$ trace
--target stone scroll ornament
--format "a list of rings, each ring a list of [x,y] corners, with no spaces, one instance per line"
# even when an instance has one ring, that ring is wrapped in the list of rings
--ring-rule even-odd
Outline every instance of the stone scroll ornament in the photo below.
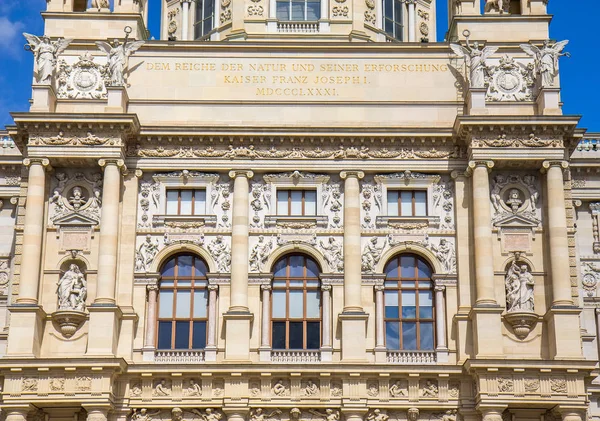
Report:
[[[69,45],[74,39],[59,39],[53,42],[47,35],[40,38],[34,35],[27,33],[22,33],[28,42],[25,46],[25,49],[32,52],[35,58],[37,70],[35,77],[38,84],[45,85],[51,85],[52,81],[57,65],[58,57]]]
[[[113,40],[112,44],[102,41],[97,41],[96,44],[99,49],[107,54],[108,70],[110,78],[110,82],[109,85],[115,87],[121,87],[126,85],[126,75],[129,57],[145,44],[145,41],[128,41],[128,37],[131,31],[131,27],[127,27],[125,40],[122,44],[116,39]]]
[[[450,44],[450,48],[459,58],[463,58],[469,71],[469,83],[471,88],[485,88],[486,64],[486,60],[498,50],[498,47],[490,46],[481,48],[476,40],[472,45],[469,40],[470,32],[468,31],[463,31],[466,38],[466,47],[458,44]]]
[[[520,46],[523,51],[535,59],[535,73],[540,76],[541,82],[541,86],[545,88],[550,88],[555,87],[555,81],[558,74],[558,61],[561,56],[571,57],[570,53],[566,52],[562,53],[564,49],[569,42],[568,40],[561,41],[551,45],[549,40],[545,40],[541,49],[532,44],[521,44]]]

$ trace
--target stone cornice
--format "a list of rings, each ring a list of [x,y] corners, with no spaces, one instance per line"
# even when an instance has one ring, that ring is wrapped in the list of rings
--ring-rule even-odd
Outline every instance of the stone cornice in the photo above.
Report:
[[[458,116],[455,121],[454,126],[454,132],[457,136],[465,141],[469,141],[475,134],[482,135],[492,134],[497,135],[503,133],[515,136],[528,136],[532,133],[539,135],[543,134],[548,135],[560,136],[561,139],[570,137],[574,135],[576,127],[580,120],[580,116],[487,116]]]

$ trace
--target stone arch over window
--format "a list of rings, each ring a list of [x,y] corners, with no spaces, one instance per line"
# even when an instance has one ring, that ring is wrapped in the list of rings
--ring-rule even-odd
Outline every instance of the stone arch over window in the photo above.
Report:
[[[300,254],[304,254],[316,261],[321,270],[320,273],[330,273],[331,269],[327,263],[322,253],[314,247],[305,243],[291,243],[282,246],[273,251],[265,265],[266,268],[273,268],[276,262],[278,261],[283,257],[291,253]]]
[[[209,312],[208,307],[208,281],[207,277],[208,269],[206,261],[198,254],[184,252],[173,255],[160,266],[160,278],[158,295],[157,336],[156,348],[160,350],[197,350],[206,348]]]
[[[321,346],[322,311],[321,293],[319,277],[321,270],[317,261],[307,254],[299,253],[289,253],[279,258],[272,267],[273,278],[271,296],[271,345],[273,350],[318,350]]]
[[[387,260],[384,270],[385,275],[384,288],[384,314],[385,346],[387,350],[408,351],[433,351],[436,345],[435,334],[436,311],[434,295],[433,269],[427,260],[417,253],[399,253]]]
[[[159,270],[171,257],[180,253],[188,253],[197,255],[203,259],[207,266],[209,274],[217,272],[217,266],[215,261],[208,251],[201,247],[194,244],[174,244],[164,248],[159,251],[154,259],[149,271],[154,273],[159,271]]]
[[[432,267],[433,273],[437,274],[444,273],[443,265],[437,257],[428,249],[418,244],[408,242],[392,247],[383,254],[375,270],[376,273],[384,273],[385,266],[394,256],[405,253],[415,254],[422,258]]]

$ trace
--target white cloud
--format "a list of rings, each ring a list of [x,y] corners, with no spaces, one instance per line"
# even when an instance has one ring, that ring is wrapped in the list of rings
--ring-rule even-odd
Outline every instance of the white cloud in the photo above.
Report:
[[[16,55],[20,49],[21,49],[25,42],[22,38],[21,32],[24,27],[24,23],[17,21],[13,22],[8,18],[4,16],[0,16],[0,51],[13,55]]]

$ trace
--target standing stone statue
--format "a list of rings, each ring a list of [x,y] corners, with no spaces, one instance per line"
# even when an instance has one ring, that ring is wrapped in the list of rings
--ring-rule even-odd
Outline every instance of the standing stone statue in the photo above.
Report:
[[[23,33],[28,43],[25,48],[32,52],[35,58],[37,68],[36,79],[36,83],[44,85],[51,85],[53,76],[57,65],[57,58],[69,45],[74,39],[59,39],[53,43],[49,37],[44,35],[41,39],[33,34]]]
[[[92,0],[92,7],[100,11],[103,9],[109,9],[110,7],[110,5],[109,0]]]
[[[57,284],[58,306],[60,310],[68,310],[85,311],[85,301],[87,297],[87,283],[84,276],[81,272],[79,266],[75,264],[71,264],[68,271],[66,271]]]
[[[471,47],[471,45],[468,36],[466,39],[466,48],[458,44],[450,44],[451,49],[461,58],[464,58],[466,64],[470,72],[470,88],[485,88],[486,63],[486,59],[497,51],[499,47],[489,46],[480,49],[478,41],[475,41]]]
[[[563,53],[564,49],[569,42],[567,39],[550,46],[550,40],[545,40],[541,49],[532,44],[521,44],[520,46],[523,51],[534,58],[535,60],[536,73],[541,75],[541,79],[542,87],[553,87],[556,77],[558,74],[558,59],[563,56],[570,57],[570,53],[567,52]]]
[[[126,79],[125,75],[128,64],[129,57],[143,45],[146,41],[134,41],[128,42],[127,39],[122,44],[115,38],[112,44],[102,41],[97,41],[96,44],[98,48],[107,54],[108,67],[110,78],[110,86],[118,87],[126,85]]]
[[[528,266],[524,264],[519,266],[517,263],[518,258],[518,254],[516,254],[506,276],[505,281],[507,300],[507,311],[512,312],[517,311],[530,312],[534,312],[534,286],[535,284],[533,276],[530,272]]]
[[[364,248],[362,254],[361,261],[362,271],[367,272],[374,272],[376,267],[387,244],[387,240],[385,240],[382,246],[378,247],[378,238],[373,236]]]
[[[231,252],[222,235],[218,235],[208,246],[208,250],[216,261],[219,272],[224,273],[228,272],[230,270],[231,262]]]

